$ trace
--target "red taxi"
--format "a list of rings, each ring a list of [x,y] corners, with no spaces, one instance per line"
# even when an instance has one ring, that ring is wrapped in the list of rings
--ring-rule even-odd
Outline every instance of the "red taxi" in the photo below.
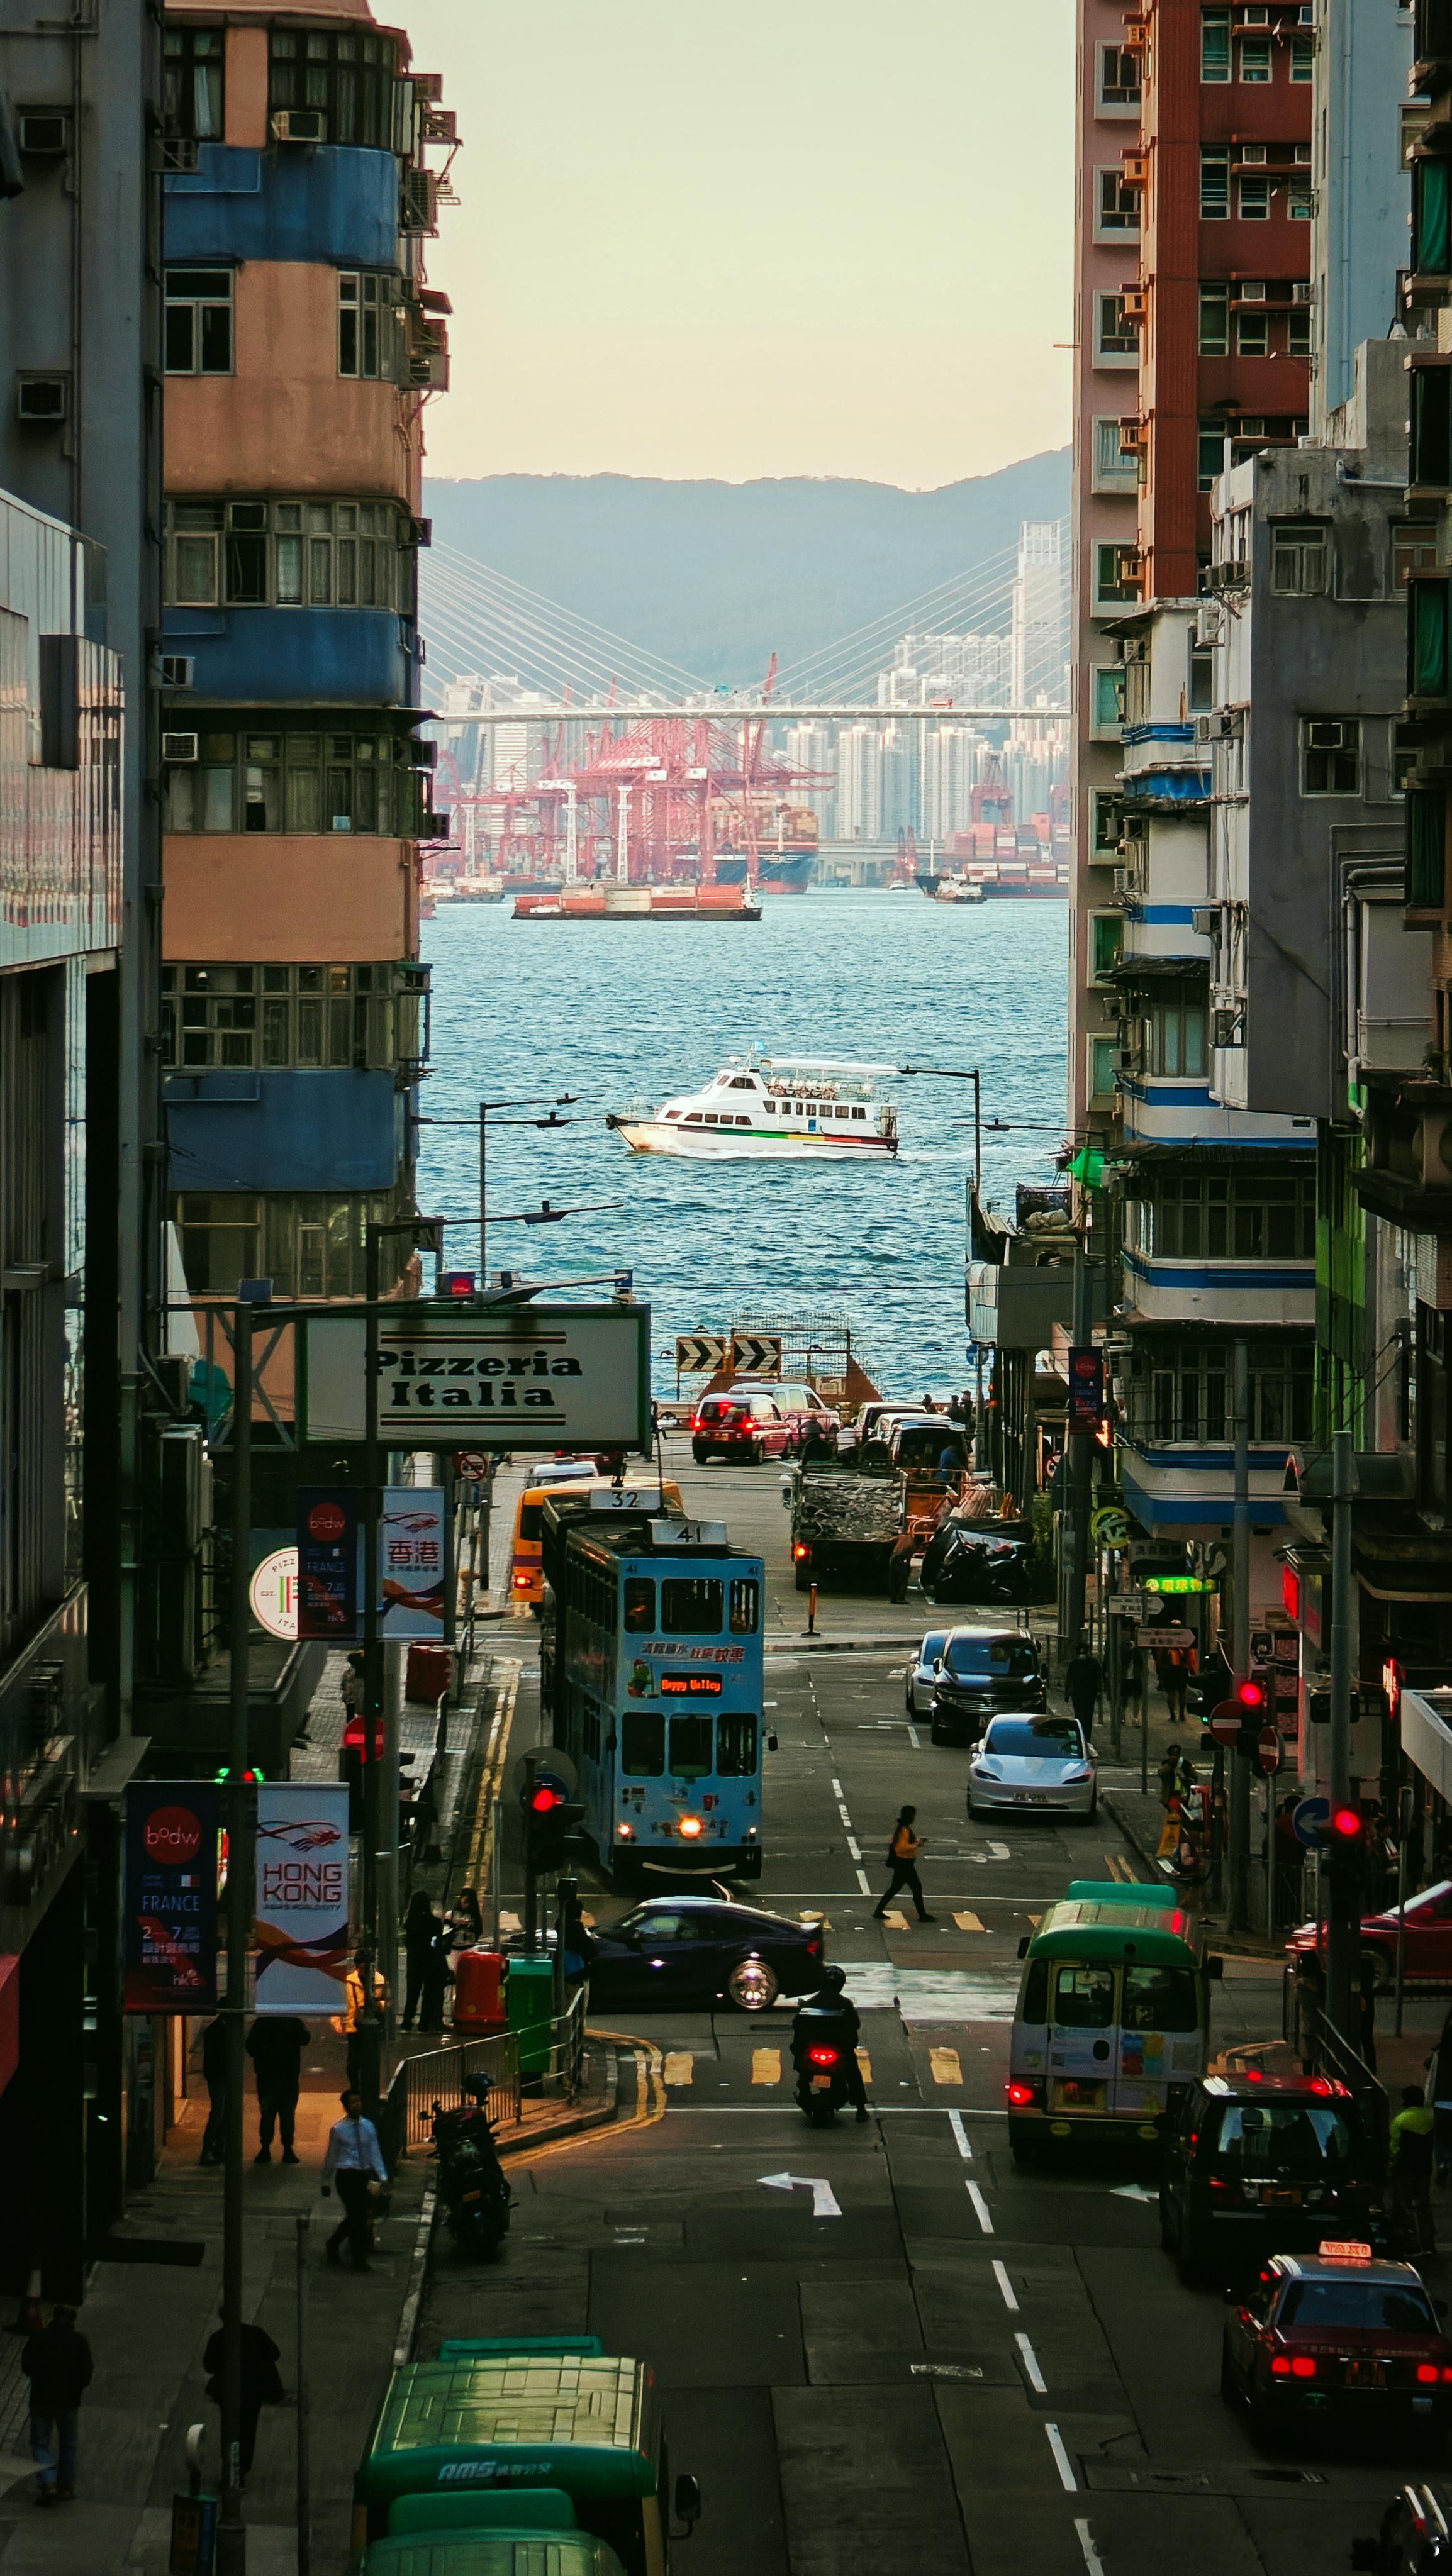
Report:
[[[1408,1986],[1420,1986],[1426,1990],[1452,1988],[1452,1881],[1443,1881],[1406,1899],[1405,1979]],[[1394,1906],[1362,1919],[1360,1931],[1362,1954],[1372,1959],[1378,1988],[1391,1982],[1395,1974],[1399,1910]],[[1319,1927],[1312,1921],[1297,1928],[1285,1943],[1292,1960],[1317,1951]]]
[[[1417,2271],[1411,2265],[1377,2259],[1366,2242],[1324,2240],[1317,2256],[1281,2254],[1269,2258],[1246,2288],[1230,2293],[1222,2349],[1221,2392],[1227,2403],[1247,2406],[1253,2431],[1261,2435],[1290,2420],[1302,2423],[1318,2414],[1371,2423],[1391,2420],[1440,2442],[1452,2412],[1452,2344]]]
[[[734,1393],[703,1397],[691,1422],[693,1460],[699,1465],[718,1455],[730,1460],[759,1463],[768,1458],[788,1455],[796,1444],[792,1423],[771,1395],[755,1391]]]

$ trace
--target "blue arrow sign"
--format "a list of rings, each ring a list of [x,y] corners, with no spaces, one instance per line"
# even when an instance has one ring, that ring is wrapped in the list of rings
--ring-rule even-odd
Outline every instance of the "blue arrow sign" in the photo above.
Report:
[[[1302,1844],[1309,1849],[1318,1848],[1322,1838],[1322,1830],[1329,1820],[1331,1802],[1326,1797],[1314,1796],[1300,1801],[1294,1810],[1292,1818],[1293,1830]]]

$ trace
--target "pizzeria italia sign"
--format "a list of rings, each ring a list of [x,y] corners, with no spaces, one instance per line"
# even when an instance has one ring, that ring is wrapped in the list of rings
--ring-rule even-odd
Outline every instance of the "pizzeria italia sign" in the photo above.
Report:
[[[380,1324],[378,1348],[378,1431],[385,1445],[449,1446],[465,1437],[472,1446],[517,1450],[647,1445],[650,1437],[648,1306],[494,1308],[470,1314],[451,1302],[418,1302]],[[307,1322],[301,1393],[302,1437],[311,1442],[363,1441],[366,1430],[366,1328],[360,1317],[332,1316]]]

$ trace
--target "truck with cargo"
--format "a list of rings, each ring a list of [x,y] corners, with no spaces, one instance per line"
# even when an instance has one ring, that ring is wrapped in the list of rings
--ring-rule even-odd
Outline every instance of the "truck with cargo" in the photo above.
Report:
[[[796,1588],[806,1592],[813,1582],[887,1592],[889,1563],[905,1525],[903,1478],[897,1475],[872,1475],[844,1466],[806,1466],[793,1470],[790,1489],[791,1539]]]

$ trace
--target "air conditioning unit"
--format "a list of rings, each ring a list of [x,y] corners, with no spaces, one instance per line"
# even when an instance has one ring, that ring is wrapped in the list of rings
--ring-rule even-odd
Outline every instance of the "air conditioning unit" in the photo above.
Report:
[[[16,119],[16,138],[21,156],[39,158],[58,158],[66,153],[69,141],[69,117],[63,109],[20,109]]]
[[[1310,305],[1313,300],[1313,289],[1311,280],[1297,280],[1291,282],[1291,302],[1297,305]]]
[[[1129,287],[1124,290],[1121,299],[1124,318],[1128,321],[1142,323],[1149,318],[1149,290],[1144,287]]]
[[[1216,1008],[1212,1014],[1212,1044],[1218,1049],[1243,1048],[1245,1041],[1245,1005],[1241,1002],[1230,1006]]]
[[[1209,745],[1229,737],[1232,730],[1231,721],[1227,715],[1219,711],[1196,714],[1194,721],[1196,743],[1202,745]]]
[[[327,141],[327,115],[322,109],[294,109],[275,111],[270,118],[270,130],[275,141],[296,144],[321,144]]]
[[[1212,648],[1220,643],[1223,633],[1223,620],[1218,606],[1208,603],[1197,608],[1194,640],[1197,646],[1203,648]]]
[[[157,669],[158,683],[161,688],[168,691],[191,690],[195,685],[195,656],[163,653],[158,656]]]
[[[1297,143],[1294,147],[1294,164],[1299,167],[1311,167],[1313,158],[1313,151],[1310,143]]]
[[[199,756],[199,736],[196,732],[164,731],[161,737],[161,755],[163,762],[173,764],[195,763]]]
[[[1270,11],[1268,6],[1260,4],[1260,0],[1256,0],[1256,4],[1237,7],[1234,12],[1235,23],[1242,28],[1267,28],[1270,23]]]
[[[1149,156],[1137,148],[1125,150],[1122,156],[1124,182],[1130,186],[1145,187],[1149,180]]]
[[[1245,303],[1267,302],[1267,290],[1265,281],[1255,281],[1247,280],[1240,282],[1238,289],[1238,300]]]
[[[1113,898],[1116,903],[1136,901],[1138,897],[1140,882],[1138,870],[1117,864],[1112,870]]]
[[[69,375],[63,372],[26,372],[16,375],[16,417],[20,422],[32,425],[56,425],[66,420],[69,408]]]
[[[1267,146],[1263,143],[1252,143],[1246,142],[1239,147],[1239,157],[1242,164],[1248,166],[1257,166],[1267,164]]]
[[[1196,906],[1191,908],[1191,925],[1194,935],[1213,939],[1217,935],[1220,919],[1220,909],[1214,906]]]

